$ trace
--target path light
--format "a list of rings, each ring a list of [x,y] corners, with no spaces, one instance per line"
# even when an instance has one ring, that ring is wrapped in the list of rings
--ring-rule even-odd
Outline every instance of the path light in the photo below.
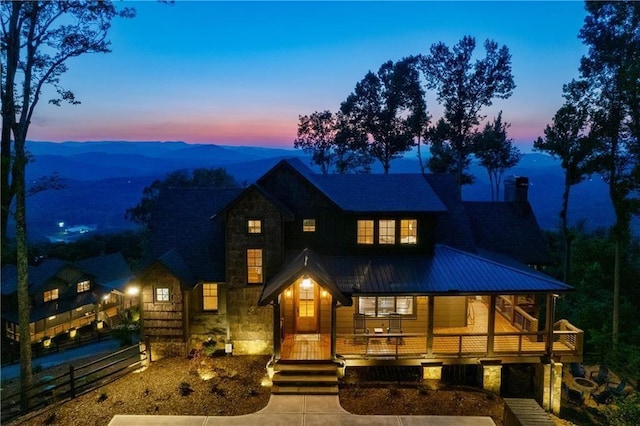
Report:
[[[308,275],[304,275],[302,281],[301,286],[303,289],[308,290],[312,288],[311,280],[309,276]]]

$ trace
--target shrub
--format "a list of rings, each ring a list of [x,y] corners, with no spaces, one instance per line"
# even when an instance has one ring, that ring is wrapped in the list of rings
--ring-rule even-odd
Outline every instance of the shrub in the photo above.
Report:
[[[98,402],[102,402],[106,400],[108,397],[107,393],[103,391],[104,392],[101,392],[97,400]]]
[[[215,352],[216,348],[217,342],[211,338],[208,338],[203,344],[203,352],[208,356],[213,356]]]
[[[181,382],[179,386],[179,391],[182,397],[183,396],[187,396],[193,392],[193,390],[188,382]]]

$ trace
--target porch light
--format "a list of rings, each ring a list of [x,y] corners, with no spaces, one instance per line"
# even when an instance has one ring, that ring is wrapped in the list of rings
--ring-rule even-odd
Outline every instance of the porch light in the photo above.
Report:
[[[327,292],[326,290],[322,290],[322,297],[327,297]]]
[[[301,287],[306,290],[312,289],[311,288],[312,286],[311,281],[308,275],[305,275],[302,280]]]
[[[127,288],[127,294],[130,296],[134,296],[138,295],[140,291],[139,287],[135,286],[131,286]]]
[[[291,290],[292,289],[287,289],[285,292],[285,294],[287,298],[291,298],[292,293]]]

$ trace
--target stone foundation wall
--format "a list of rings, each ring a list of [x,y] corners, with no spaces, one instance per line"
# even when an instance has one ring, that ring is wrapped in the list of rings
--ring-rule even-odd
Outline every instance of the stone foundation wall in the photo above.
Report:
[[[535,390],[536,400],[545,410],[550,411],[559,416],[561,405],[562,367],[562,363],[554,363],[553,366],[550,364],[536,364],[535,369],[534,386]]]
[[[164,358],[175,357],[186,357],[186,350],[185,343],[181,342],[159,341],[150,341],[147,346],[149,353],[149,361],[154,362]]]

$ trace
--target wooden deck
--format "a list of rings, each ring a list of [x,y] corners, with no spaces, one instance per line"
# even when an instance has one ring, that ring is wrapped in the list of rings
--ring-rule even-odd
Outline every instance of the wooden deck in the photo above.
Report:
[[[399,334],[375,333],[358,335],[342,334],[336,336],[336,353],[347,358],[362,359],[458,358],[463,357],[514,357],[541,356],[546,353],[546,333],[524,332],[513,325],[499,313],[495,313],[495,329],[492,345],[488,329],[488,308],[483,302],[473,302],[474,319],[468,327],[434,327],[431,346],[426,333],[414,334]],[[282,359],[295,360],[326,360],[331,358],[330,334],[322,335],[287,335],[282,346]],[[554,331],[553,351],[557,354],[575,355],[578,350],[574,344],[576,332]]]

